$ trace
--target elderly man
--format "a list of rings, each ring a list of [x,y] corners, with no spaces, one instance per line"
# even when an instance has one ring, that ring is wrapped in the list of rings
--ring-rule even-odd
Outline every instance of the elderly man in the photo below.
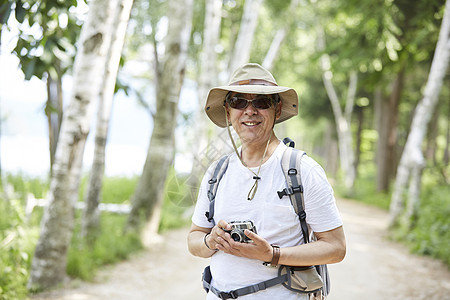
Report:
[[[281,165],[281,159],[287,146],[277,138],[273,130],[274,125],[297,115],[298,96],[292,88],[278,86],[271,73],[258,64],[250,63],[242,66],[234,72],[228,85],[211,89],[206,102],[205,110],[211,121],[220,127],[232,126],[238,135],[242,145],[237,149],[230,133],[235,152],[229,158],[226,170],[218,185],[212,206],[208,196],[211,176],[217,163],[212,164],[202,181],[188,239],[189,250],[193,255],[211,259],[207,299],[233,298],[252,299],[309,299],[309,295],[289,290],[283,285],[269,280],[279,277],[278,270],[272,266],[310,266],[340,262],[345,256],[345,239],[340,216],[336,206],[332,188],[328,182],[324,170],[311,158],[304,155],[300,169],[304,194],[304,209],[306,213],[306,221],[311,231],[316,235],[317,241],[305,244],[299,219],[288,195],[282,197],[276,192],[286,188],[286,181]],[[244,241],[235,238],[230,235],[233,222],[248,220],[254,228],[246,229]],[[211,209],[214,215],[211,219]]]

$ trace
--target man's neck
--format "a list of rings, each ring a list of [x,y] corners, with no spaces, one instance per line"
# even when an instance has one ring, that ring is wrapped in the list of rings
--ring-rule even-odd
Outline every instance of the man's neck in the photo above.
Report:
[[[258,167],[261,163],[261,159],[263,159],[262,163],[268,160],[275,150],[279,143],[279,141],[273,132],[271,137],[270,142],[268,146],[266,141],[262,143],[254,144],[256,143],[243,143],[241,153],[241,157],[244,163],[249,167]],[[267,150],[265,157],[264,153],[266,149],[266,145],[267,146]],[[264,155],[264,160],[263,158]]]

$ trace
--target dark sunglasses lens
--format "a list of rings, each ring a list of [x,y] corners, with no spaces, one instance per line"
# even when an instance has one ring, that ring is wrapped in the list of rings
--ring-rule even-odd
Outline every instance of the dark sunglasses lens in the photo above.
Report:
[[[267,109],[271,107],[272,103],[271,99],[269,97],[263,96],[261,96],[254,99],[253,99],[252,103],[255,108],[260,109]]]
[[[229,100],[229,104],[232,108],[237,109],[244,109],[247,105],[248,101],[246,99],[237,97],[231,97]]]

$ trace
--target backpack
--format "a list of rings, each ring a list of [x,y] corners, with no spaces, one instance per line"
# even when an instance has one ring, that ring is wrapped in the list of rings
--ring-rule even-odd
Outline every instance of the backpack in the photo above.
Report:
[[[310,231],[306,219],[306,213],[304,209],[304,204],[303,187],[301,179],[301,160],[305,152],[294,148],[295,144],[291,139],[286,138],[282,141],[288,146],[283,154],[281,162],[281,166],[286,179],[287,187],[277,193],[280,199],[285,195],[289,196],[295,211],[298,216],[305,243],[317,240],[314,233]],[[306,292],[291,286],[291,282],[295,279],[293,275],[295,271],[304,271],[304,268],[281,266],[279,270],[279,276],[275,278],[263,282],[226,293],[217,290],[210,284],[212,277],[208,265],[203,274],[203,287],[208,293],[209,289],[221,299],[235,299],[239,296],[257,292],[258,291],[281,283],[284,287],[297,292],[310,294],[310,299],[325,299],[330,291],[330,280],[327,265],[316,265],[315,268],[323,284],[322,288]],[[211,178],[208,182],[209,186],[207,193],[208,198],[210,202],[209,211],[205,213],[206,219],[214,224],[214,209],[215,197],[219,183],[227,169],[230,155],[226,155],[219,159],[215,167]]]

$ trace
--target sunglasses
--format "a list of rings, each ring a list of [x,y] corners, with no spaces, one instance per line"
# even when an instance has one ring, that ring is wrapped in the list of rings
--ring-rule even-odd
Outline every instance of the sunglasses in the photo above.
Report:
[[[246,99],[238,96],[228,97],[227,100],[227,104],[234,109],[242,110],[248,107],[249,103],[251,102],[251,103],[255,109],[267,109],[271,107],[273,102],[272,98],[265,95],[258,95],[257,97],[251,100]]]

